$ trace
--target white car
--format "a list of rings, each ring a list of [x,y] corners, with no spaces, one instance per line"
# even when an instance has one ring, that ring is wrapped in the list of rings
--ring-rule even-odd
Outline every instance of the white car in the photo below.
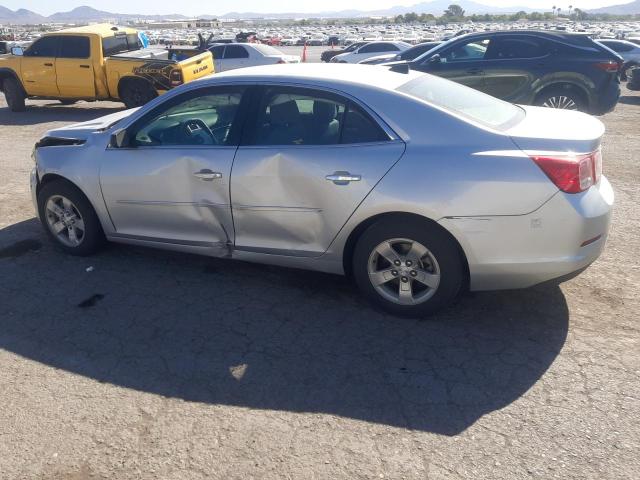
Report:
[[[253,43],[232,43],[228,44],[220,44],[209,47],[214,59],[215,71],[220,72],[245,67],[265,65],[291,63],[300,63],[300,57],[293,55],[287,55],[273,47],[261,44]]]
[[[336,63],[358,63],[368,58],[384,54],[396,54],[404,51],[412,47],[409,43],[402,42],[377,41],[379,42],[371,42],[366,44],[354,51],[337,55],[331,59],[331,62]]]

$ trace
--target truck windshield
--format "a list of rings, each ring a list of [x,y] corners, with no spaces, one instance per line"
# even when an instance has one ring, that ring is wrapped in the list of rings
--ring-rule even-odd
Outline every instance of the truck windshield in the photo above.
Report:
[[[110,56],[130,51],[138,50],[142,47],[137,34],[120,35],[116,34],[114,36],[106,37],[102,41],[103,52],[105,56]]]

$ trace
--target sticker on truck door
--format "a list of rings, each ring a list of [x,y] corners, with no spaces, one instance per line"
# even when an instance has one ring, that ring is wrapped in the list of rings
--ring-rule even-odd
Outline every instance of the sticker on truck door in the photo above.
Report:
[[[151,82],[151,83],[156,90],[169,90],[171,87],[170,75],[175,65],[173,64],[167,64],[163,62],[150,62],[133,68],[133,73],[137,76],[144,78]]]

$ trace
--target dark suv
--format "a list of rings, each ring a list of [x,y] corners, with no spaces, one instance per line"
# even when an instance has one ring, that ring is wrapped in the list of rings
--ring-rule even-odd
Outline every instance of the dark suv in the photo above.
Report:
[[[614,109],[620,94],[619,71],[624,61],[619,55],[585,35],[562,32],[522,31],[505,31],[468,34],[448,41],[408,63],[410,68],[447,78],[513,103],[582,110],[594,114],[604,114]]]

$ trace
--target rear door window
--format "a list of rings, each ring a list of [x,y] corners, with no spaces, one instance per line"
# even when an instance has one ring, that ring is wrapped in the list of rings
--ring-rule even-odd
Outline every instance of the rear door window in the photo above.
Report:
[[[286,145],[331,145],[365,143],[388,141],[389,137],[381,127],[367,114],[351,101],[337,95],[311,89],[291,87],[277,87],[266,89],[258,108],[254,131],[248,144],[265,146]]]
[[[362,47],[358,52],[359,53],[374,53],[382,51],[379,43],[371,43]]]
[[[64,58],[70,58],[85,59],[90,57],[90,38],[83,36],[61,36],[60,42],[59,57]]]
[[[634,49],[634,47],[630,45],[620,42],[602,42],[603,44],[609,48],[610,48],[616,52],[628,52]]]
[[[224,59],[229,59],[248,58],[249,56],[248,52],[244,47],[237,45],[230,45],[226,47],[224,54]]]
[[[544,41],[533,37],[505,37],[498,38],[491,42],[486,55],[486,59],[520,59],[535,58],[545,56],[547,52]]]

